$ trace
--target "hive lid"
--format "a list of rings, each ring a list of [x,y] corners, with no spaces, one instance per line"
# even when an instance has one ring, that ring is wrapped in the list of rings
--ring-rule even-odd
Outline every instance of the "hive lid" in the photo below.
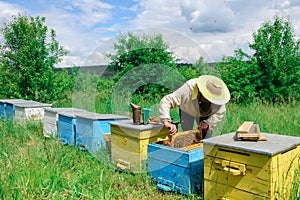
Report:
[[[121,120],[121,119],[123,120],[130,119],[126,116],[124,116],[112,114],[101,114],[93,112],[80,112],[82,113],[78,113],[75,115],[79,118],[83,118],[93,120]]]
[[[58,108],[46,107],[44,110],[46,111],[58,113],[63,112],[88,112],[82,109],[75,108],[69,107]]]
[[[266,136],[267,140],[268,141],[243,141],[235,140],[236,134],[235,132],[231,133],[230,133],[202,140],[205,147],[205,144],[213,145],[223,147],[231,148],[241,150],[263,154],[271,155],[272,156],[279,153],[290,149],[298,145],[300,145],[300,137],[291,136],[274,134],[266,133],[262,133],[265,138]]]
[[[110,122],[111,125],[120,127],[121,128],[127,128],[129,129],[142,131],[145,130],[150,130],[154,128],[163,127],[165,126],[162,124],[150,124],[142,125],[144,124],[138,125],[134,124],[132,119],[130,120],[125,120],[114,122]]]
[[[24,101],[12,102],[8,102],[18,107],[28,108],[29,107],[39,108],[40,107],[50,107],[53,105],[51,104],[43,103],[35,101],[33,101],[29,100],[31,101],[26,101],[22,102]]]
[[[77,118],[77,115],[80,113],[85,113],[89,111],[81,110],[75,110],[71,111],[69,110],[67,111],[61,111],[57,112],[59,116],[60,115],[65,116],[73,118]]]
[[[11,104],[19,102],[19,103],[26,102],[27,102],[27,100],[21,99],[1,99],[0,102],[3,103],[11,103]]]

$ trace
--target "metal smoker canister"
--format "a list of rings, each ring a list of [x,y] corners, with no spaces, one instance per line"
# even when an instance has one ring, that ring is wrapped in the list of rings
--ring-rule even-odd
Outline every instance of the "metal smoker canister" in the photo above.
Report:
[[[130,104],[132,108],[133,118],[133,123],[137,125],[140,125],[141,123],[141,107],[132,103]]]

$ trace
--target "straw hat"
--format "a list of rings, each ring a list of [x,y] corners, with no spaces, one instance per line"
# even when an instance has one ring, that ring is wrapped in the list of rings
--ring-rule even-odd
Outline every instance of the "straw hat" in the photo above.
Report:
[[[230,93],[226,85],[222,80],[217,77],[210,75],[201,75],[203,76],[199,76],[197,80],[197,86],[202,95],[208,100],[212,103],[218,105],[223,105],[227,103],[230,99]]]

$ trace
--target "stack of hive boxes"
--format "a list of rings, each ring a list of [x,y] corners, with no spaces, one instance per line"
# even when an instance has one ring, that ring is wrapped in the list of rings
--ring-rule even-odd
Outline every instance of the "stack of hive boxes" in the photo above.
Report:
[[[112,162],[120,169],[129,171],[133,173],[138,173],[147,172],[148,148],[149,143],[155,142],[168,139],[169,134],[169,130],[161,124],[152,124],[138,125],[134,124],[132,120],[127,120],[123,121],[109,123],[111,124],[111,152]]]

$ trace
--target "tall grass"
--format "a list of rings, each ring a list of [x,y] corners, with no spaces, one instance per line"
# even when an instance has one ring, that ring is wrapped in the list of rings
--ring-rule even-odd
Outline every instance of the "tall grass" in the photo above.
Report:
[[[98,159],[88,153],[69,146],[62,146],[55,138],[45,139],[42,135],[42,123],[36,124],[29,123],[24,126],[11,123],[3,123],[2,121],[0,131],[0,199],[6,200],[7,199],[186,199],[183,195],[174,194],[170,193],[166,194],[159,192],[151,182],[147,174],[134,174],[120,172],[116,170],[106,158]],[[108,156],[104,153],[103,156]]]
[[[63,146],[54,138],[46,139],[42,136],[43,127],[43,123],[28,123],[25,125],[21,125],[9,122],[0,122],[0,199],[6,200],[7,199],[201,199],[201,195],[196,195],[188,197],[179,194],[171,193],[165,193],[157,189],[147,173],[139,174],[132,174],[117,171],[110,162],[108,156],[104,153],[98,157],[93,156],[86,152],[81,151],[73,147]],[[267,106],[258,104],[243,106],[232,104],[228,104],[226,116],[221,131],[223,133],[234,132],[243,121],[253,121],[261,126],[263,132],[300,136],[300,111],[300,104]],[[290,199],[293,200],[299,199],[300,195],[299,187],[300,185],[300,164],[299,167],[295,172],[295,178]],[[143,107],[154,107],[149,103],[141,101]],[[171,114],[176,118],[178,113],[175,111]]]

